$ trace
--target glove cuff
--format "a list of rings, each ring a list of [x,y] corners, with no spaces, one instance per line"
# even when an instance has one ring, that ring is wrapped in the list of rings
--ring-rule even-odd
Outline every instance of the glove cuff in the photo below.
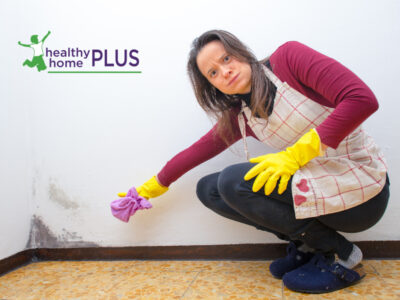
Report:
[[[291,154],[292,157],[296,160],[300,167],[304,166],[306,164],[314,158],[320,156],[324,154],[321,148],[321,143],[320,138],[316,130],[313,128],[305,134],[292,146],[287,148],[287,152]]]
[[[322,148],[322,143],[319,135],[316,129],[315,128],[311,128],[313,129],[309,130],[313,132],[315,136],[315,137],[313,138],[318,139],[319,147],[319,151],[317,156],[323,156],[325,155],[325,151]]]
[[[137,189],[139,195],[148,199],[150,198],[154,198],[163,194],[167,191],[169,190],[169,188],[161,185],[162,184],[159,184],[156,178],[156,176],[153,176],[153,177]]]

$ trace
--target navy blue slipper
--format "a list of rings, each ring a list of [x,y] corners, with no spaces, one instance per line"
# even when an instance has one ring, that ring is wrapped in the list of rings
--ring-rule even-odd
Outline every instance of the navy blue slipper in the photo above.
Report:
[[[294,243],[290,242],[286,249],[287,253],[286,257],[275,260],[271,263],[269,268],[272,275],[276,278],[282,278],[284,274],[293,270],[294,270],[310,261],[310,260],[314,255],[314,253],[306,253],[299,251]]]
[[[317,294],[331,292],[342,289],[355,284],[366,276],[361,264],[352,269],[349,269],[339,264],[334,261],[334,255],[326,256],[322,254],[316,254],[309,262],[298,268],[290,272],[286,273],[283,277],[283,284],[289,289],[297,292]]]

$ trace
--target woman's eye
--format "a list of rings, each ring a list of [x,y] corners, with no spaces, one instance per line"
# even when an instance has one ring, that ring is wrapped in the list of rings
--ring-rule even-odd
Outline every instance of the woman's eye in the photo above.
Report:
[[[230,56],[228,55],[229,56],[225,56],[224,61],[226,62],[230,60]]]
[[[215,70],[210,72],[210,76],[213,77],[216,75],[216,71]]]

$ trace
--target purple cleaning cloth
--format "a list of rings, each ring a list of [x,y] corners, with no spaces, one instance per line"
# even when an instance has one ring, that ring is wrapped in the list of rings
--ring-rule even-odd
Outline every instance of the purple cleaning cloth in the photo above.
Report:
[[[139,195],[135,187],[132,187],[128,192],[126,196],[115,200],[111,202],[111,210],[113,215],[117,218],[125,222],[129,221],[130,216],[134,215],[137,210],[146,209],[152,208],[152,204],[145,198]]]

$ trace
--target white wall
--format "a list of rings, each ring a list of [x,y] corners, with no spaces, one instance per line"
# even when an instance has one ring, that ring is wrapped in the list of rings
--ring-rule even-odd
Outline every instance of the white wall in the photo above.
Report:
[[[0,193],[12,201],[6,205],[2,199],[1,224],[11,224],[17,218],[7,210],[19,211],[20,206],[27,206],[21,227],[10,234],[1,226],[0,233],[10,239],[10,245],[0,247],[0,257],[21,249],[21,240],[27,240],[29,206],[34,229],[27,247],[65,247],[77,245],[108,246],[220,244],[277,242],[275,237],[247,226],[223,219],[201,205],[195,194],[196,183],[203,175],[220,170],[229,164],[244,161],[244,157],[227,151],[187,173],[172,185],[168,193],[152,201],[154,208],[136,214],[127,225],[111,216],[109,205],[117,193],[139,185],[159,171],[171,157],[201,137],[212,124],[196,102],[185,69],[191,41],[204,31],[215,28],[228,30],[236,35],[261,58],[270,54],[281,44],[289,40],[298,40],[340,61],[362,78],[373,90],[380,102],[380,110],[365,122],[365,127],[382,147],[389,163],[392,186],[391,201],[386,214],[379,224],[363,233],[347,235],[352,240],[398,240],[400,234],[393,230],[400,208],[396,199],[400,192],[398,185],[400,160],[396,155],[399,142],[394,136],[400,125],[397,113],[399,106],[396,81],[400,64],[398,53],[400,46],[400,3],[396,1],[337,1],[329,3],[318,1],[130,1],[71,1],[67,2],[43,1],[3,1],[1,5],[2,67],[0,71],[2,114],[9,116],[0,123],[13,128],[0,136],[24,136],[23,140],[10,141],[4,151],[20,166],[14,170],[10,163],[1,174],[7,175],[12,170],[17,173]],[[46,42],[47,47],[60,49],[69,47],[114,49],[139,48],[141,74],[57,74],[39,73],[20,66],[30,50],[17,46],[17,41],[28,42],[31,34],[36,33],[43,36],[50,29],[52,33]],[[250,140],[252,155],[263,153],[265,148]],[[242,145],[238,143],[236,152],[242,152]],[[18,195],[12,192],[21,185]],[[19,118],[21,109],[24,113],[24,119]]]
[[[33,210],[33,203],[31,185],[31,154],[32,144],[29,137],[30,126],[28,104],[35,96],[30,94],[21,78],[20,69],[15,67],[16,57],[13,53],[16,49],[16,43],[15,39],[18,34],[17,22],[6,16],[7,12],[16,12],[15,8],[11,9],[11,4],[7,4],[7,11],[3,8],[5,3],[0,2],[0,30],[3,48],[0,57],[0,182],[0,259],[7,257],[24,250],[28,238]],[[4,28],[6,19],[8,30]],[[7,45],[11,40],[12,44]]]

